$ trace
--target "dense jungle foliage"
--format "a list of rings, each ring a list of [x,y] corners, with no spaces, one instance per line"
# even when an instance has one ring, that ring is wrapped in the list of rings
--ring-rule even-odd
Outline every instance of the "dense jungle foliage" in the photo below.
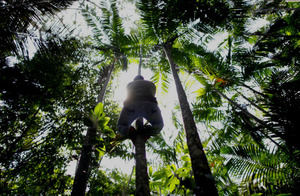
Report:
[[[121,168],[109,169],[102,165],[103,159],[134,160],[133,144],[118,134],[116,125],[122,105],[116,101],[115,83],[125,70],[135,67],[142,60],[143,70],[151,70],[151,81],[156,84],[159,107],[169,111],[170,116],[164,116],[165,126],[160,134],[150,138],[146,144],[150,195],[201,195],[201,191],[216,189],[219,195],[296,195],[300,190],[300,132],[300,2],[289,0],[126,0],[46,0],[0,0],[0,195],[70,195],[75,180],[75,171],[71,174],[67,172],[72,166],[86,175],[82,182],[86,195],[135,195],[135,167],[125,172]],[[176,104],[163,105],[159,98],[169,94],[175,84],[178,97]],[[210,182],[202,178],[211,174]],[[191,90],[193,85],[197,87],[196,91]],[[71,18],[66,25],[67,16]],[[80,165],[80,158],[85,165]]]

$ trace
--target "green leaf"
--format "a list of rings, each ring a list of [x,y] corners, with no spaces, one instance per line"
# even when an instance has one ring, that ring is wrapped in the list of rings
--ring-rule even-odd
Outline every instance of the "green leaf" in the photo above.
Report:
[[[105,126],[102,130],[103,133],[107,136],[111,138],[114,138],[116,135],[114,131],[110,128],[107,126]]]
[[[257,42],[258,38],[257,36],[251,36],[248,38],[248,42],[251,44],[255,44]]]
[[[107,125],[110,120],[110,119],[111,118],[107,117],[102,118],[104,119],[104,123],[103,124],[104,126]]]
[[[165,173],[163,168],[162,170],[159,170],[154,173],[152,177],[153,177],[153,181],[156,181],[165,177]]]
[[[98,118],[99,120],[103,112],[103,103],[101,102],[100,101],[94,109],[94,113]]]
[[[98,160],[102,159],[100,158],[104,156],[105,152],[105,146],[102,146],[104,147],[100,149],[98,148],[95,149],[98,151]]]
[[[172,183],[171,182],[169,188],[171,193],[172,192],[173,192],[176,186],[176,184]]]
[[[106,114],[102,114],[104,115],[100,116],[100,118],[98,118],[99,122],[98,120],[98,125],[100,128],[101,129],[105,129],[105,128],[107,125],[110,119],[111,118],[103,116]]]
[[[173,176],[170,181],[170,187],[169,185],[170,191],[171,192],[173,192],[175,189],[177,184],[178,185],[180,182],[177,178]]]
[[[197,90],[193,92],[196,93],[197,97],[203,96],[206,92],[206,89],[204,88],[200,88]]]
[[[151,165],[149,168],[149,176],[152,176],[153,172],[153,169]]]
[[[185,155],[180,158],[185,162],[189,162],[190,160],[189,156],[187,155]]]
[[[173,170],[171,171],[176,171],[176,167],[173,163],[170,168]]]

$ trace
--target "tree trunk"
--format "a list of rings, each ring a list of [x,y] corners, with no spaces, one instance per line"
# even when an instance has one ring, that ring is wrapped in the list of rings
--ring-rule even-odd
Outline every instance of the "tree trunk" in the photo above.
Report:
[[[134,134],[131,138],[133,143],[134,143],[135,147],[136,173],[136,190],[135,195],[138,196],[150,196],[149,179],[147,171],[147,164],[146,155],[145,144],[148,138],[143,134],[143,120],[139,118],[136,122],[136,130]]]
[[[95,125],[92,126],[94,127],[89,127],[86,134],[85,139],[84,145],[83,145],[77,169],[76,170],[73,186],[71,195],[74,196],[81,196],[85,195],[85,192],[90,172],[90,165],[92,158],[92,153],[94,149],[96,138],[97,129]],[[97,99],[97,104],[103,101],[105,93],[107,87],[113,71],[114,67],[115,59],[112,65],[111,65],[106,79]]]
[[[140,57],[138,69],[138,75],[141,75],[142,59],[142,46],[140,46],[140,55],[139,53]]]
[[[206,156],[204,152],[203,147],[198,134],[197,129],[185,92],[181,83],[179,77],[175,68],[175,64],[171,56],[171,46],[169,45],[163,47],[164,51],[166,55],[171,68],[175,83],[178,97],[182,114],[183,121],[187,139],[187,143],[191,160],[196,186],[194,191],[197,196],[202,195],[204,196],[211,195],[209,196],[218,195],[217,188],[216,190],[215,182],[210,170]]]
[[[84,196],[89,175],[89,168],[91,161],[92,154],[94,141],[93,141],[96,137],[96,128],[92,127],[89,127],[85,138],[85,142],[82,148],[81,154],[76,172],[71,195],[77,196]]]
[[[105,83],[100,92],[98,98],[97,103],[96,105],[101,102],[103,102],[106,90],[107,87],[111,77],[112,73],[114,69],[115,60],[111,66],[110,64],[110,69],[108,73],[107,80],[106,78]]]
[[[128,192],[132,178],[133,173],[135,168],[135,166],[133,166],[132,171],[131,171],[127,185],[125,188],[124,193],[124,195],[129,195]]]

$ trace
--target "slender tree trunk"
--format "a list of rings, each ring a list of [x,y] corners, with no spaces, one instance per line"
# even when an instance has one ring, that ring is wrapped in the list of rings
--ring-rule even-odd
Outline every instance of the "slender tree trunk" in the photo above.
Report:
[[[82,148],[81,155],[79,161],[78,166],[76,170],[73,186],[71,195],[74,196],[81,196],[85,195],[85,192],[90,172],[90,166],[92,159],[92,153],[94,150],[94,146],[96,141],[96,137],[97,129],[95,125],[92,126],[94,127],[89,127],[86,134],[84,143]],[[114,67],[115,59],[112,65],[111,65],[106,79],[97,99],[97,104],[103,101],[106,89],[110,80]]]
[[[196,186],[195,191],[196,196],[213,196],[218,195],[217,188],[216,190],[215,182],[210,170],[206,156],[204,152],[203,147],[198,134],[197,129],[185,92],[181,83],[179,77],[175,68],[175,64],[171,56],[171,46],[169,45],[163,47],[165,53],[169,62],[171,68],[175,83],[181,110],[183,121],[187,139],[187,143],[191,160]]]
[[[101,102],[103,102],[106,90],[111,77],[112,73],[114,69],[115,60],[111,66],[110,64],[110,67],[108,75],[106,81],[105,79],[105,83],[102,88],[98,96],[97,103],[96,105]]]
[[[141,75],[141,71],[142,61],[142,46],[140,46],[140,57],[138,71],[138,75]]]
[[[128,192],[132,178],[132,177],[134,170],[135,166],[133,166],[132,171],[131,171],[127,185],[125,188],[125,192],[124,190],[125,194],[124,192],[125,195],[129,195]]]
[[[135,146],[136,173],[136,190],[135,195],[138,196],[150,196],[149,179],[147,171],[147,164],[146,155],[145,144],[148,138],[143,134],[143,119],[141,118],[136,121],[136,130],[134,134],[131,138],[132,141]]]

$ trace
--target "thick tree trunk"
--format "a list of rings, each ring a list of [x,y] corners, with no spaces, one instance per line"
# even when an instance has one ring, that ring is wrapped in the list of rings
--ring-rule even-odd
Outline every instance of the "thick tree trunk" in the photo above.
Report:
[[[81,154],[78,165],[75,175],[72,191],[71,195],[74,196],[81,196],[85,195],[85,192],[90,172],[90,165],[92,158],[92,152],[94,151],[94,147],[96,139],[96,134],[97,130],[96,126],[94,126],[88,128],[85,138],[85,140],[84,144],[82,148]],[[104,84],[101,90],[97,99],[97,104],[101,102],[103,102],[106,89],[110,80],[114,67],[114,66],[115,60],[111,66]]]
[[[163,48],[169,62],[171,68],[175,83],[179,101],[185,130],[187,139],[187,143],[191,160],[196,186],[195,191],[194,189],[196,195],[199,196],[199,195],[208,196],[218,195],[217,188],[216,190],[215,182],[210,170],[206,156],[204,152],[203,147],[198,134],[197,129],[185,92],[181,83],[179,77],[175,68],[175,64],[171,56],[171,47],[170,45]]]
[[[134,143],[135,147],[136,173],[136,190],[135,195],[138,196],[150,196],[149,179],[147,171],[147,164],[146,155],[145,144],[147,140],[147,138],[143,133],[143,120],[139,118],[136,122],[136,130],[134,134],[131,138],[132,142]]]

